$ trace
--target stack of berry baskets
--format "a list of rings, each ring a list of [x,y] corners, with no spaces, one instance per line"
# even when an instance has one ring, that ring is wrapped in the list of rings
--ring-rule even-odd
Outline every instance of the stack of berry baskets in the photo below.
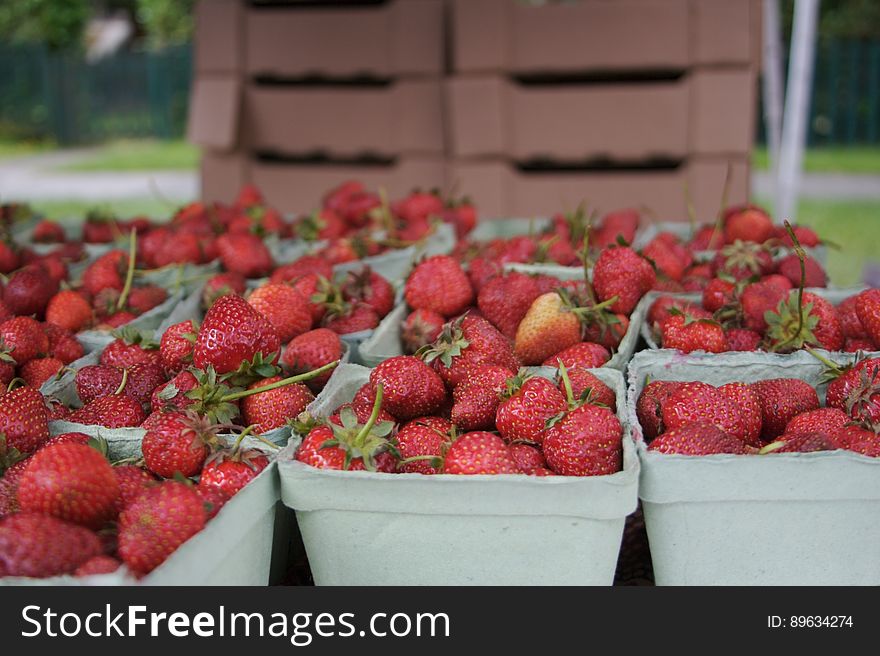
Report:
[[[762,353],[688,354],[665,350],[638,352],[629,365],[627,408],[641,463],[640,495],[658,585],[876,585],[880,580],[880,558],[873,546],[880,537],[880,442],[871,428],[879,418],[875,381],[878,361],[869,359],[849,370],[845,367],[858,358],[850,354],[802,351],[788,355]]]
[[[623,375],[614,369],[572,370],[568,393],[552,368],[539,368],[525,382],[503,365],[479,366],[466,378],[458,367],[430,366],[411,356],[398,356],[371,370],[357,365],[343,365],[304,417],[299,439],[291,441],[278,458],[283,503],[294,509],[316,584],[395,585],[579,584],[610,585],[613,580],[626,516],[636,508],[638,465],[623,415]],[[502,400],[500,391],[509,387],[510,396]],[[456,433],[444,413],[459,427]],[[551,429],[543,428],[552,416]]]

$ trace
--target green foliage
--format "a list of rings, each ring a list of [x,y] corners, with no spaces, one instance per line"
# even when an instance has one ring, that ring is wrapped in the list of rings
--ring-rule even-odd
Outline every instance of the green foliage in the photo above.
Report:
[[[150,46],[157,49],[172,45],[189,42],[193,28],[193,10],[194,0],[137,0],[137,19],[144,29]]]
[[[81,45],[83,31],[89,16],[90,8],[88,0],[8,0],[0,4],[0,41],[13,42],[43,42],[53,49],[64,49],[75,48]]]
[[[875,38],[880,37],[880,3],[875,0],[823,0],[820,4],[820,12],[818,29],[820,38],[848,37],[853,38]],[[784,37],[787,41],[790,38],[794,11],[794,0],[781,0],[780,8]]]

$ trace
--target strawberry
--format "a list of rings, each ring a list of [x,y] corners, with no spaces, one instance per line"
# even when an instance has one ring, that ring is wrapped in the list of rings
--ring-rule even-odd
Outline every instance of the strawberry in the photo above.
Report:
[[[113,289],[121,292],[124,288],[128,259],[128,254],[120,250],[113,250],[98,258],[87,267],[82,276],[82,288],[87,294],[94,296],[104,289]]]
[[[203,288],[202,295],[202,304],[204,308],[210,308],[214,301],[223,296],[230,294],[234,294],[243,295],[246,290],[246,278],[239,273],[228,271],[216,274],[207,280]]]
[[[674,454],[690,456],[721,454],[746,454],[751,452],[749,447],[739,439],[729,435],[713,424],[705,423],[686,424],[678,428],[664,432],[652,441],[648,447],[648,451],[655,451],[666,454]]]
[[[466,431],[494,429],[497,409],[501,399],[501,394],[506,388],[507,380],[514,375],[509,369],[495,365],[482,365],[474,368],[471,374],[454,388],[451,415],[452,422],[460,429]]]
[[[197,337],[193,358],[194,366],[203,369],[210,365],[220,374],[236,371],[246,362],[253,360],[257,354],[261,354],[267,359],[278,353],[280,346],[278,336],[269,321],[239,296],[227,295],[217,300],[207,312]]]
[[[851,416],[855,415],[861,417],[861,410],[871,411],[876,404],[874,397],[876,393],[875,385],[880,375],[880,359],[870,358],[857,362],[853,367],[841,369],[835,367],[830,370],[834,377],[829,384],[826,393],[826,406],[839,409]]]
[[[145,466],[148,471],[165,478],[171,478],[178,472],[186,477],[196,476],[201,470],[209,453],[209,447],[217,442],[217,433],[213,426],[193,413],[185,413],[178,410],[161,414],[160,418],[147,429],[143,437],[142,448]]]
[[[712,262],[713,271],[716,275],[722,273],[736,280],[742,280],[771,273],[774,267],[774,263],[770,249],[763,245],[751,242],[735,241],[719,250]]]
[[[338,334],[343,335],[374,329],[379,325],[380,319],[373,308],[364,304],[346,304],[339,306],[338,310],[328,311],[323,320],[324,327]]]
[[[159,350],[159,344],[148,337],[144,334],[130,328],[123,328],[113,333],[116,339],[105,347],[100,356],[100,364],[124,369],[140,363],[150,363],[162,366],[161,354]]]
[[[100,397],[112,394],[119,388],[123,378],[123,373],[119,368],[103,365],[88,365],[78,370],[75,377],[75,383],[79,399],[85,404],[89,403]]]
[[[124,563],[136,574],[143,575],[153,570],[181,545],[204,528],[206,517],[204,506],[198,494],[185,484],[174,481],[166,481],[145,491],[130,504],[120,515],[119,523],[118,552]]]
[[[825,407],[801,413],[791,418],[784,430],[784,435],[794,435],[802,433],[821,433],[825,435],[833,435],[849,421],[847,414],[838,408]]]
[[[804,258],[805,274],[805,282],[803,286],[813,288],[823,288],[827,286],[827,275],[821,264],[811,257],[807,256]],[[778,273],[785,277],[795,286],[799,285],[801,276],[800,263],[797,254],[792,253],[781,259],[777,264]]]
[[[148,362],[135,364],[128,369],[128,381],[122,393],[133,398],[143,405],[149,404],[154,390],[167,381],[163,367],[157,363]]]
[[[315,397],[303,383],[295,383],[245,397],[241,403],[241,414],[246,425],[253,425],[257,433],[264,433],[283,426],[303,412]],[[261,388],[283,380],[279,375],[253,382],[247,389],[251,390]]]
[[[748,205],[743,207],[735,208],[726,211],[724,225],[724,237],[726,243],[732,244],[738,240],[760,243],[764,243],[775,236],[776,230],[768,214],[761,208],[752,205]]]
[[[150,405],[153,412],[166,408],[183,409],[193,404],[196,400],[188,398],[187,393],[199,387],[199,381],[191,371],[186,370],[179,373],[166,383],[155,388],[151,394]]]
[[[508,447],[502,439],[492,433],[481,431],[476,431],[463,434],[448,447],[443,462],[443,473],[458,475],[503,474],[521,474],[520,470]]]
[[[867,339],[868,335],[858,317],[856,307],[859,294],[845,298],[836,308],[845,339]],[[880,300],[880,295],[877,299]]]
[[[776,310],[767,314],[766,320],[768,325],[767,335],[771,350],[782,352],[788,352],[808,346],[816,346],[833,351],[840,351],[844,344],[844,338],[837,312],[830,302],[810,292],[803,292],[802,304],[798,304],[800,291],[792,289],[786,300],[780,302]]]
[[[703,314],[702,308],[695,306],[692,302],[670,296],[659,296],[651,305],[648,310],[647,319],[650,326],[659,326],[663,320],[671,316],[673,310],[678,310],[682,312],[688,312],[694,315],[699,315],[706,318],[711,318],[710,314]]]
[[[700,351],[719,353],[727,350],[727,342],[722,326],[712,319],[696,318],[689,313],[676,313],[663,320],[660,326],[662,348],[677,349],[685,353]]]
[[[642,249],[641,255],[652,262],[657,272],[663,275],[666,279],[677,282],[682,279],[687,268],[693,262],[693,255],[675,236],[668,233],[660,233]]]
[[[343,296],[347,301],[362,303],[372,307],[380,318],[386,315],[393,309],[395,300],[395,292],[393,286],[383,277],[366,265],[361,272],[350,272],[347,280],[343,283],[341,288]]]
[[[351,407],[340,409],[340,425],[332,424],[316,426],[309,431],[296,453],[296,459],[319,469],[379,471],[389,473],[395,472],[398,458],[389,439],[394,426],[390,421],[376,421],[383,401],[381,382],[377,387],[377,397],[371,414],[367,422],[361,425]]]
[[[229,501],[230,497],[220,488],[212,486],[208,486],[196,485],[194,489],[201,500],[206,513],[206,520],[209,520],[216,516],[225,504]]]
[[[91,558],[78,567],[74,572],[75,576],[80,577],[105,574],[110,574],[116,572],[122,564],[121,562],[111,556],[103,555],[99,555]]]
[[[39,390],[43,383],[56,376],[64,366],[64,363],[55,358],[48,357],[31,360],[21,367],[20,371],[20,375],[27,385]]]
[[[604,346],[590,342],[581,342],[563,350],[546,359],[542,364],[544,366],[557,367],[560,360],[569,369],[577,367],[588,368],[597,368],[602,366],[610,359],[610,355],[608,351]]]
[[[880,344],[880,289],[870,289],[862,292],[855,297],[855,306],[856,314],[867,336],[876,344]]]
[[[498,406],[496,414],[496,427],[502,438],[507,441],[525,441],[541,445],[543,441],[548,420],[566,410],[566,401],[564,396],[551,381],[541,377],[526,377],[520,376],[510,379],[505,397]]]
[[[107,428],[114,428],[131,427],[140,425],[146,417],[141,403],[129,396],[119,393],[98,398],[86,404],[81,408],[70,415],[69,421],[82,424],[103,426]]]
[[[880,457],[880,437],[872,430],[856,425],[847,425],[837,431],[833,438],[833,443],[844,449],[872,457]]]
[[[746,329],[734,328],[729,330],[725,334],[727,345],[727,350],[732,351],[757,351],[762,338],[760,334],[754,331]]]
[[[44,407],[47,414],[47,419],[49,422],[59,420],[67,420],[72,411],[59,400],[51,397],[44,397]]]
[[[432,310],[447,318],[455,316],[465,311],[474,302],[474,291],[467,276],[457,261],[449,256],[438,255],[427,258],[416,265],[406,282],[403,294],[410,308]]]
[[[145,285],[132,287],[126,302],[126,306],[129,310],[138,315],[146,313],[166,301],[168,297],[167,291],[155,285]]]
[[[437,417],[421,417],[410,421],[399,429],[397,436],[397,444],[401,459],[399,470],[406,473],[419,473],[429,475],[439,473],[439,469],[431,458],[441,458],[451,441],[452,424],[447,420]]]
[[[802,246],[811,248],[819,246],[822,242],[816,232],[809,227],[796,225],[791,227],[795,236]],[[781,240],[783,245],[788,248],[792,248],[794,244],[792,239],[785,227],[777,227],[777,233],[776,237]]]
[[[743,441],[750,446],[760,446],[761,442],[762,422],[762,410],[761,405],[753,388],[745,383],[733,382],[718,387],[718,391],[727,397],[739,411],[741,420],[744,428]]]
[[[556,291],[539,296],[532,304],[517,328],[514,344],[514,354],[526,365],[537,365],[549,358],[581,341],[581,322],[578,316]]]
[[[762,448],[759,454],[788,453],[805,453],[834,450],[839,448],[834,440],[825,433],[817,432],[801,432],[794,434],[784,434]]]
[[[871,340],[867,338],[846,338],[842,351],[852,353],[860,351],[874,351],[878,349],[875,343]]]
[[[333,267],[326,259],[317,255],[305,255],[290,263],[278,267],[272,274],[269,281],[273,283],[290,282],[294,282],[303,277],[314,274],[329,280],[333,278]]]
[[[612,412],[616,411],[616,399],[614,391],[586,368],[577,365],[567,366],[567,372],[574,399],[583,399],[589,403],[601,405],[609,408]],[[564,380],[560,377],[557,387],[565,394]]]
[[[8,349],[14,359],[20,366],[48,351],[48,338],[40,323],[29,317],[19,316],[0,323],[0,339],[4,348]]]
[[[375,396],[373,393],[368,401],[365,399],[354,399],[352,403],[344,404],[339,407],[331,416],[327,418],[327,422],[339,426],[343,426],[341,416],[342,412],[345,408],[349,408],[354,411],[357,421],[364,425],[369,420],[375,401]],[[388,412],[384,408],[379,410],[377,421],[388,421],[395,424],[398,423],[395,417]]]
[[[66,241],[66,235],[62,226],[54,221],[45,219],[35,225],[32,234],[31,238],[34,243],[62,243]]]
[[[5,239],[0,241],[0,273],[4,274],[8,274],[19,268],[20,264],[20,259],[19,254],[15,248]]]
[[[192,320],[187,320],[172,325],[165,330],[160,341],[159,352],[162,364],[169,374],[175,374],[181,371],[192,362],[194,346],[198,330],[197,324]]]
[[[119,493],[116,509],[118,513],[123,511],[127,507],[144,491],[157,484],[157,479],[149,472],[145,469],[136,465],[128,464],[113,467],[113,472],[119,486]]]
[[[764,280],[747,285],[742,292],[740,299],[743,315],[744,327],[762,334],[767,328],[766,314],[773,311],[787,296],[788,291],[770,282]]]
[[[84,527],[41,514],[22,512],[0,520],[0,576],[20,576],[43,578],[72,573],[81,565],[102,552],[101,542],[97,535]]]
[[[702,305],[705,310],[713,313],[734,302],[736,285],[728,280],[720,278],[712,278],[703,291],[702,296]]]
[[[297,220],[294,227],[296,236],[307,241],[313,241],[327,239],[336,239],[342,237],[347,233],[348,227],[345,221],[336,213],[328,209],[322,209]]]
[[[406,354],[414,354],[421,348],[434,342],[439,336],[442,331],[445,320],[442,316],[431,310],[421,309],[412,311],[406,318],[401,327],[401,343]]]
[[[504,367],[513,373],[519,369],[519,362],[515,356],[508,340],[484,318],[469,313],[463,317],[446,325],[435,343],[422,354],[426,363],[430,364],[448,386],[453,387],[470,376],[476,367],[489,364]]]
[[[133,313],[126,311],[120,311],[112,314],[98,324],[97,328],[100,330],[113,330],[121,327],[137,318]]]
[[[715,425],[725,433],[744,442],[750,438],[754,428],[751,421],[744,418],[744,413],[728,393],[708,384],[700,382],[690,382],[683,385],[667,399],[661,410],[663,423],[667,431],[691,424],[704,423]]]
[[[751,384],[761,405],[762,419],[762,429],[761,438],[766,442],[772,440],[784,432],[789,421],[796,416],[804,412],[817,409],[819,405],[818,397],[814,388],[802,380],[787,378],[779,378],[758,381]]]
[[[218,250],[221,262],[225,270],[240,274],[246,278],[258,278],[268,275],[273,267],[272,255],[261,239],[255,235],[248,233],[226,233],[217,238],[215,243]]]
[[[547,463],[541,450],[535,446],[525,443],[514,443],[509,445],[508,449],[520,472],[526,474],[533,475],[539,470],[547,468]]]
[[[327,279],[317,274],[308,274],[287,283],[305,299],[312,317],[312,324],[317,325],[322,321],[326,313],[327,308],[323,301],[327,298],[329,291],[332,286]]]
[[[301,294],[288,285],[271,283],[262,286],[253,291],[248,298],[248,303],[264,316],[273,326],[282,344],[288,342],[293,338],[311,329],[312,325],[312,317],[308,302]]]
[[[35,389],[25,386],[8,391],[0,395],[0,452],[0,467],[4,460],[15,459],[17,454],[26,455],[34,452],[49,439],[47,411],[40,393]]]
[[[531,277],[519,272],[511,272],[504,275],[495,277],[485,283],[480,290],[477,297],[477,304],[486,319],[498,328],[500,332],[510,339],[515,337],[519,324],[526,315],[533,302],[540,296],[537,283]]]
[[[50,300],[46,309],[46,321],[75,333],[87,328],[91,324],[93,317],[91,305],[79,292],[68,289],[57,292]]]
[[[474,291],[478,293],[485,285],[490,280],[503,272],[500,264],[483,257],[476,257],[470,261],[469,268],[467,275]]]
[[[17,315],[35,315],[42,316],[49,302],[58,289],[57,283],[51,279],[44,269],[36,266],[26,266],[11,275],[3,292],[3,302],[10,311]]]
[[[96,529],[115,516],[117,500],[120,494],[118,482],[109,463],[98,450],[84,444],[69,443],[54,445],[41,449],[31,457],[18,483],[17,498],[21,511],[42,513],[91,528]]]
[[[652,289],[656,280],[656,274],[649,262],[628,247],[612,247],[602,251],[594,266],[593,273],[593,284],[598,299],[603,302],[617,298],[610,305],[610,310],[615,313],[630,314],[644,294]]]
[[[242,449],[240,441],[231,449],[226,449],[218,451],[209,458],[202,471],[199,482],[199,487],[211,487],[219,489],[228,497],[232,497],[244,487],[269,465],[269,458],[261,451],[254,449]]]
[[[52,357],[59,359],[66,365],[84,356],[84,348],[72,333],[51,323],[44,323],[42,326],[47,336],[48,342],[48,354]]]
[[[414,356],[395,356],[379,364],[370,374],[370,385],[375,391],[381,383],[384,390],[385,408],[393,415],[402,421],[425,415],[430,415],[441,407],[445,400],[446,393],[443,381],[429,366]]]
[[[622,463],[622,428],[616,416],[607,408],[586,403],[568,412],[547,430],[543,440],[542,448],[549,467],[558,474],[569,476],[609,475],[621,470]]]
[[[293,374],[300,374],[317,369],[327,364],[341,359],[343,350],[342,341],[336,333],[326,328],[319,328],[302,334],[292,339],[286,348],[281,358],[281,365]],[[306,385],[315,393],[321,390],[332,375],[332,371],[328,371],[320,376],[307,381]]]
[[[617,243],[621,239],[629,244],[633,241],[640,221],[639,211],[634,209],[621,209],[609,213],[602,217],[601,222],[590,237],[590,243],[597,248],[603,248]]]

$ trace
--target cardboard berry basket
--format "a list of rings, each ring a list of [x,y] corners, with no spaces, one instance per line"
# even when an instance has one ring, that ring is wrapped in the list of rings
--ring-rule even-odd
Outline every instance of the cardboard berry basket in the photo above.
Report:
[[[361,471],[333,471],[314,468],[294,459],[299,440],[292,440],[278,457],[283,503],[294,509],[316,585],[608,585],[612,584],[626,516],[635,510],[638,464],[624,419],[623,470],[607,477],[533,477],[522,475],[473,476],[370,473]],[[369,379],[370,369],[345,364],[309,409],[316,416],[325,417],[341,404],[352,399],[357,389]],[[616,391],[621,410],[624,391],[622,374],[607,367],[593,372]],[[556,370],[542,367],[542,375],[552,376]]]
[[[475,228],[466,238],[470,241],[486,241],[494,239],[508,239],[512,237],[525,235],[538,234],[551,225],[551,220],[543,216],[533,218],[504,218],[484,219],[480,220]]]
[[[633,314],[639,313],[640,317],[639,332],[649,349],[661,349],[653,333],[652,328],[648,323],[647,318],[650,307],[657,298],[667,296],[694,303],[700,304],[702,297],[702,293],[673,293],[652,291],[645,295],[640,302]],[[865,290],[864,286],[845,288],[806,288],[804,290],[826,299],[836,306],[849,297]]]
[[[123,566],[115,573],[83,577],[63,576],[41,579],[14,577],[0,579],[0,585],[127,585],[196,586],[216,585],[231,586],[264,586],[280,578],[285,572],[287,542],[275,539],[277,528],[279,537],[289,534],[284,507],[279,504],[280,494],[276,464],[273,460],[258,476],[228,501],[203,529],[178,548],[165,562],[139,581]]]
[[[405,302],[400,302],[380,323],[370,336],[359,345],[358,361],[366,366],[373,367],[385,360],[403,354],[403,346],[401,340],[401,326],[410,312]],[[647,306],[640,302],[630,317],[630,324],[617,350],[604,367],[623,371],[635,351],[639,336],[640,327],[644,322]],[[579,267],[566,267],[555,265],[544,265],[509,264],[505,266],[505,270],[514,270],[529,274],[543,274],[555,276],[561,280],[582,279],[583,269]]]
[[[663,232],[669,232],[685,241],[691,239],[691,224],[686,221],[661,221],[652,223],[638,230],[632,246],[640,250],[659,234]],[[805,252],[820,263],[823,267],[827,267],[828,253],[828,247],[824,244],[814,247],[805,247]],[[717,251],[713,250],[695,251],[695,260],[711,260],[715,255]]]
[[[628,367],[627,411],[641,464],[640,492],[657,585],[880,585],[880,554],[876,547],[880,538],[880,460],[843,450],[827,452],[743,455],[682,456],[648,452],[634,408],[647,378],[654,380],[701,381],[715,385],[785,377],[798,378],[815,386],[824,405],[823,365],[806,352],[784,355],[760,353],[706,354],[683,354],[669,350],[638,352]],[[839,365],[853,360],[850,355],[822,352]]]

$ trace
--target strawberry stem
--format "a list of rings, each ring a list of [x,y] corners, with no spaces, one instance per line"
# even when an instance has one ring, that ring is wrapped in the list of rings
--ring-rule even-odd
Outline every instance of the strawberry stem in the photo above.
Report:
[[[380,412],[383,399],[383,386],[381,382],[379,382],[376,387],[376,396],[371,413],[366,423],[356,435],[353,441],[354,445],[360,445],[372,429],[376,422]]]
[[[256,424],[251,424],[244,429],[237,437],[235,442],[233,446],[233,452],[238,452],[241,444],[245,437],[252,434],[255,428],[256,428]]]
[[[24,386],[26,385],[26,381],[20,377],[16,377],[11,380],[8,385],[6,392],[10,392],[14,389],[19,385]]]
[[[784,225],[794,245],[794,250],[799,260],[800,272],[800,277],[797,300],[798,306],[798,330],[782,343],[776,346],[773,350],[779,350],[800,337],[801,336],[804,322],[803,299],[803,295],[805,283],[805,253],[791,226],[789,221],[785,220]]]
[[[131,290],[134,276],[136,253],[136,231],[131,229],[130,237],[128,265],[124,287],[117,302],[117,311],[121,311],[125,306],[129,294]]]
[[[783,440],[777,440],[767,444],[760,449],[757,454],[761,455],[771,453],[785,446],[786,442]]]
[[[560,358],[556,359],[560,367],[558,367],[560,376],[563,382],[568,403],[570,407],[574,405],[574,397],[570,379],[567,372],[567,369]]]
[[[286,378],[264,386],[240,391],[224,395],[220,398],[220,402],[227,402],[264,392],[269,391],[295,383],[311,380],[336,367],[341,362],[337,360],[317,369],[301,374]]]
[[[827,367],[830,372],[840,376],[843,372],[838,365],[834,363],[817,352],[809,346],[805,346],[804,349],[811,355]]]
[[[117,389],[114,393],[114,395],[118,395],[122,393],[128,381],[129,375],[129,371],[127,368],[123,370],[123,376],[120,384]]]

